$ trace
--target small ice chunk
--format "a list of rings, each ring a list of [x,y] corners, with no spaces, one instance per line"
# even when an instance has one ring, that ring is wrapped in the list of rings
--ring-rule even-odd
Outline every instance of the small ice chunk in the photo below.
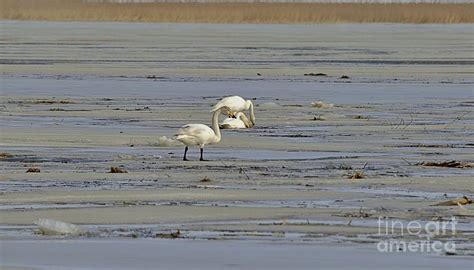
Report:
[[[50,219],[41,218],[34,222],[39,228],[42,233],[46,235],[79,235],[83,232],[78,226],[73,224],[60,221],[51,219]]]
[[[312,101],[311,106],[314,107],[325,109],[333,108],[334,106],[334,104],[322,102],[323,101],[315,101],[317,102],[313,102]]]
[[[268,102],[260,104],[257,106],[260,108],[273,108],[280,107],[281,105],[274,102]]]

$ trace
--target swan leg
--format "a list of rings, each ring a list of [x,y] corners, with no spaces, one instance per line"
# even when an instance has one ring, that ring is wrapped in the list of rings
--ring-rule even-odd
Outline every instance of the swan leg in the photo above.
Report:
[[[188,150],[188,146],[186,146],[185,149],[183,159],[183,161],[188,161],[188,158],[187,160],[186,155]]]
[[[200,148],[200,161],[205,161],[203,158],[203,148]]]

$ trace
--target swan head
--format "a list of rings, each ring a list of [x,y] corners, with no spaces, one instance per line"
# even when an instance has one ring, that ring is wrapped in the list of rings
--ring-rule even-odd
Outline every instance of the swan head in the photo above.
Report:
[[[230,117],[235,117],[234,114],[228,106],[224,106],[222,107],[218,110],[222,113],[220,114],[228,115]]]
[[[226,117],[236,118],[234,111],[233,113],[232,111],[228,106],[224,106],[219,109],[219,110],[221,113],[222,114],[228,116]]]
[[[242,121],[244,124],[246,128],[250,128],[252,125],[252,124],[243,112],[239,112],[235,114],[235,118],[236,118]]]

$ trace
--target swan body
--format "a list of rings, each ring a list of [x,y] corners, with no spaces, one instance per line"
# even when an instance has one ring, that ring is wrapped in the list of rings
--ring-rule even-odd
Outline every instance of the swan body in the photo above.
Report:
[[[227,107],[223,107],[215,111],[212,118],[212,128],[206,125],[202,124],[188,124],[181,127],[174,136],[174,139],[181,142],[186,145],[183,160],[187,160],[186,155],[188,150],[188,146],[199,146],[201,155],[199,160],[203,161],[203,149],[205,145],[214,144],[218,143],[221,139],[221,135],[219,126],[218,121],[218,116],[223,110],[228,111]]]
[[[188,146],[197,146],[204,147],[205,145],[218,143],[220,141],[220,137],[216,136],[215,131],[206,125],[202,124],[187,124],[179,129],[176,135],[175,134],[175,139],[179,141]]]
[[[249,128],[251,127],[251,123],[243,112],[239,112],[235,114],[235,118],[231,117],[227,118],[220,124],[220,128],[225,129],[242,129]]]
[[[216,104],[214,105],[212,110],[210,112],[214,112],[218,110],[223,107],[228,107],[230,112],[224,112],[224,114],[228,114],[229,116],[233,116],[236,114],[234,113],[250,110],[250,120],[252,123],[252,125],[255,125],[255,118],[253,105],[252,101],[248,100],[244,100],[242,97],[238,96],[230,96],[224,98]]]

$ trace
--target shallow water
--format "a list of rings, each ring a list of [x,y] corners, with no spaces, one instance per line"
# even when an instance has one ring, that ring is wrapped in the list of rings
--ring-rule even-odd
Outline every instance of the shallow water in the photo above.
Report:
[[[67,74],[67,70],[73,68],[88,73],[87,68],[97,70],[96,74],[112,73],[122,75],[135,74],[139,71],[161,70],[165,74],[174,73],[181,76],[189,72],[193,73],[214,72],[231,74],[236,71],[260,69],[267,70],[294,70],[287,73],[292,73],[300,68],[315,68],[322,71],[326,68],[353,69],[388,70],[399,67],[418,66],[423,70],[429,70],[433,67],[441,66],[446,69],[462,67],[467,68],[474,63],[471,46],[473,29],[470,25],[407,25],[382,24],[256,25],[173,24],[119,23],[95,23],[27,22],[6,21],[2,23],[2,47],[3,56],[0,63],[39,71],[62,70],[61,74]],[[156,76],[162,76],[160,71]]]
[[[7,259],[4,263],[11,266],[32,266],[47,269],[51,263],[60,267],[72,269],[78,268],[103,269],[103,260],[108,261],[108,266],[118,269],[135,269],[138,263],[144,269],[155,269],[157,265],[169,269],[181,269],[191,267],[195,269],[212,269],[235,268],[250,269],[254,268],[263,269],[311,269],[316,265],[327,268],[336,269],[364,269],[371,268],[375,264],[388,264],[387,269],[399,269],[400,265],[406,269],[418,269],[423,266],[432,269],[446,269],[446,267],[454,267],[468,268],[471,264],[467,258],[463,259],[447,258],[443,260],[436,259],[436,264],[433,264],[434,256],[405,253],[389,254],[381,254],[366,247],[359,249],[348,247],[284,244],[275,245],[254,241],[232,241],[228,242],[179,240],[156,240],[119,240],[37,241],[2,241],[7,248],[3,251]],[[19,254],[30,254],[26,260]],[[69,256],[74,253],[78,256]],[[288,250],[294,251],[289,254]]]

